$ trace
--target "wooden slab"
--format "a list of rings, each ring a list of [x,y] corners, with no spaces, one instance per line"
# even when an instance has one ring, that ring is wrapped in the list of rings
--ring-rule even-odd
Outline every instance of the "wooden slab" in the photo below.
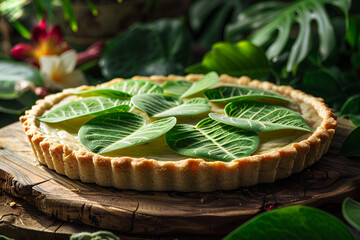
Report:
[[[341,156],[338,152],[343,141],[353,128],[347,120],[339,119],[339,125],[337,129],[329,151],[318,163],[302,172],[272,184],[262,184],[252,187],[239,189],[232,191],[217,191],[208,193],[152,192],[143,192],[101,187],[94,184],[87,184],[69,179],[37,163],[27,143],[20,123],[15,123],[0,130],[0,139],[2,147],[0,151],[0,186],[3,190],[32,204],[41,211],[58,219],[76,223],[81,223],[92,226],[134,234],[160,235],[167,234],[197,234],[218,235],[227,234],[247,220],[264,211],[273,204],[277,207],[293,205],[307,205],[325,208],[340,204],[347,195],[359,200],[360,166],[360,159],[351,159]]]

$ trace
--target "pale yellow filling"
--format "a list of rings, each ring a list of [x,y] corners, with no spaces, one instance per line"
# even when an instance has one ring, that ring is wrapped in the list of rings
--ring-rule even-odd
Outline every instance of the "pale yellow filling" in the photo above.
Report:
[[[148,159],[153,159],[163,161],[176,161],[189,158],[186,156],[180,155],[171,150],[167,145],[165,139],[165,135],[164,135],[156,139],[146,143],[122,149],[112,152],[106,155],[114,157],[119,156],[124,156],[136,158],[140,158],[144,157]],[[40,122],[40,128],[50,140],[61,144],[65,144],[75,150],[87,150],[85,146],[82,145],[77,135],[78,129],[87,121],[91,119],[91,117],[86,117],[86,118],[71,120],[60,123],[51,124]],[[306,139],[312,134],[306,132],[295,130],[276,130],[278,131],[264,132],[258,132],[260,139],[260,146],[252,155],[262,154],[272,150],[284,147],[292,143],[301,141]],[[290,102],[287,106],[293,110],[299,112],[303,117],[311,128],[314,130],[321,124],[321,119],[316,112],[311,106],[304,103],[295,104]],[[177,124],[189,124],[196,125],[198,122],[207,117],[208,113],[192,116],[177,117]],[[226,105],[220,103],[216,104],[210,103],[212,107],[211,112],[223,113],[223,107]],[[149,122],[156,120],[157,119],[149,119],[145,113],[135,108],[132,112],[142,116]],[[67,102],[74,100],[73,96],[66,98],[65,99],[51,108],[55,108]]]

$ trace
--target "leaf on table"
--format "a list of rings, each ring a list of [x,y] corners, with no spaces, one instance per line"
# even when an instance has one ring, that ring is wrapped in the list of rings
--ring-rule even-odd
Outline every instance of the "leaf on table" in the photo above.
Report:
[[[259,48],[250,42],[245,40],[234,44],[227,42],[221,42],[214,44],[212,48],[203,58],[201,63],[193,65],[187,68],[186,72],[190,73],[203,74],[211,71],[215,71],[219,74],[228,74],[232,76],[237,76],[239,77],[244,75],[251,76],[262,74],[267,75],[271,72],[271,68],[265,54],[262,49]]]
[[[107,88],[119,91],[133,95],[144,94],[162,94],[164,90],[160,86],[153,82],[144,80],[126,80],[108,86]]]
[[[303,1],[282,2],[268,1],[255,4],[239,14],[236,22],[229,24],[225,30],[227,39],[231,41],[237,40],[237,36],[251,30],[257,30],[249,37],[251,42],[258,46],[268,45],[266,53],[269,59],[275,61],[285,49],[286,45],[291,38],[289,33],[294,33],[295,26],[298,26],[297,36],[291,48],[287,63],[286,69],[289,73],[294,67],[304,60],[311,50],[313,40],[312,27],[314,21],[317,25],[317,33],[319,44],[319,52],[323,59],[327,58],[335,46],[335,36],[333,27],[326,9],[326,5],[333,5],[343,12],[346,18],[348,17],[348,11],[351,1],[349,0],[340,1],[336,0],[320,0],[316,1],[310,0],[301,0]]]
[[[222,86],[215,88],[207,90],[202,94],[207,98],[205,99],[207,99],[212,102],[223,102],[243,100],[254,99],[274,99],[289,102],[290,100],[275,93],[263,90],[252,88],[247,87],[231,86]]]
[[[191,96],[208,88],[214,85],[219,82],[219,77],[217,73],[215,72],[209,72],[203,77],[199,80],[195,82],[190,82],[182,80],[174,81],[170,81],[166,82],[163,86],[164,92],[168,94],[177,96],[181,98],[185,98]]]
[[[99,97],[90,97],[88,98],[78,99],[58,107],[46,113],[43,116],[36,118],[43,122],[52,123],[60,122],[72,119],[90,116],[94,116],[111,112],[126,112],[130,110],[129,102],[131,101],[117,98]]]
[[[355,240],[355,238],[345,224],[332,215],[324,211],[315,208],[304,206],[291,206],[272,210],[258,215],[245,223],[226,236],[223,240],[260,239],[301,239],[316,240],[320,239],[335,240],[341,239],[344,240]]]
[[[206,118],[197,124],[197,126],[182,124],[177,125],[166,134],[166,140],[170,148],[176,152],[183,155],[227,162],[243,157],[248,156],[258,148],[259,144],[259,138],[256,133],[220,123],[209,118]]]
[[[347,137],[343,143],[339,152],[345,156],[352,157],[359,157],[360,155],[359,143],[360,141],[360,126],[359,126],[353,130]]]
[[[237,102],[233,102],[226,105],[225,110],[226,115],[214,113],[210,113],[209,116],[213,119],[222,123],[251,131],[270,131],[282,129],[292,129],[310,132],[314,132],[307,124],[300,114],[284,107],[253,101],[239,101]]]
[[[134,105],[138,108],[145,112],[150,118],[154,118],[174,116],[180,116],[195,115],[209,111],[211,107],[204,98],[194,98],[187,101],[185,103],[180,99],[176,97],[168,95],[156,94],[144,94],[134,96],[131,100]]]
[[[351,198],[348,197],[343,201],[342,206],[342,214],[346,221],[353,227],[358,231],[360,231],[360,203]]]
[[[172,128],[176,123],[176,118],[174,117],[164,118],[151,123],[147,124],[145,119],[139,115],[127,112],[117,112],[115,113],[110,113],[98,116],[89,121],[80,128],[78,135],[82,144],[95,153],[102,154],[108,153],[120,149],[150,141],[164,134]]]

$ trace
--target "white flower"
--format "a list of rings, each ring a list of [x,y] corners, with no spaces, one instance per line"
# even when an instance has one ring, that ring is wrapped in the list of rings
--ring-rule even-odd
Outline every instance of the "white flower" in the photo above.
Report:
[[[76,66],[77,59],[77,55],[75,50],[70,50],[65,52],[59,56],[44,56],[40,58],[40,71],[43,75],[46,88],[55,90],[56,89],[62,89],[66,88],[75,87],[86,84],[86,79],[82,71],[78,70],[74,70]]]

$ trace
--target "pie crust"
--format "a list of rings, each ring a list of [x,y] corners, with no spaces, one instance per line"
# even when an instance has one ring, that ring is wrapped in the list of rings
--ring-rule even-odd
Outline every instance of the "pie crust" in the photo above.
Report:
[[[40,123],[36,118],[69,95],[71,91],[90,89],[95,87],[83,86],[73,89],[67,89],[62,92],[48,96],[38,102],[20,118],[28,140],[37,159],[43,164],[59,173],[67,176],[72,179],[79,179],[84,182],[93,183],[103,186],[113,186],[120,189],[133,189],[143,191],[153,190],[158,191],[197,191],[206,192],[216,190],[226,190],[235,189],[241,186],[249,186],[261,183],[270,183],[276,180],[288,177],[293,173],[297,173],[317,162],[328,149],[336,127],[336,116],[332,109],[328,108],[321,98],[316,98],[301,91],[296,90],[289,86],[278,86],[269,82],[261,82],[257,80],[251,80],[247,77],[236,78],[221,74],[219,82],[223,84],[252,87],[275,92],[297,103],[304,104],[314,109],[322,122],[307,139],[293,143],[279,149],[275,149],[262,154],[245,157],[228,162],[214,161],[206,161],[200,158],[189,158],[178,161],[160,161],[153,159],[126,157],[109,157],[82,150],[75,150],[64,144],[57,143],[51,140],[39,127]],[[172,75],[167,76],[136,77],[132,79],[145,79],[162,85],[165,81],[178,80],[196,81],[204,75],[191,74],[184,77]],[[96,87],[105,87],[125,79],[115,79]]]

